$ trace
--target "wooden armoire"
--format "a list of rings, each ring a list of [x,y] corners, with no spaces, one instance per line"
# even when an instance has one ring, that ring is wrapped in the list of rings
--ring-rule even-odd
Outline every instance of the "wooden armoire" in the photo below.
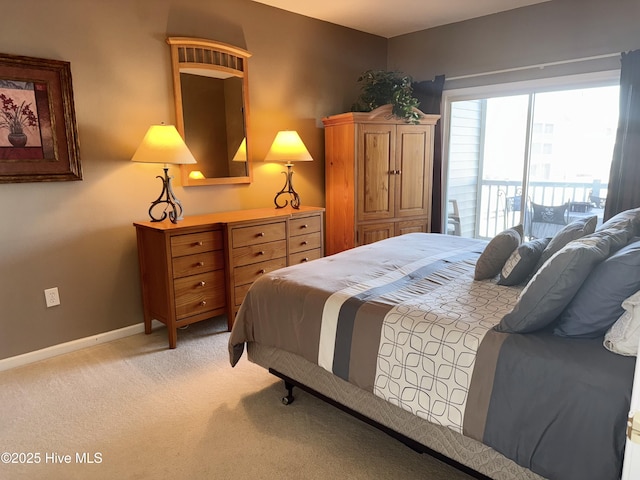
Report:
[[[392,105],[386,105],[369,112],[350,112],[324,118],[325,134],[326,230],[326,253],[331,254],[386,238],[412,232],[426,232],[430,231],[432,194],[433,144],[435,124],[441,116],[422,114],[418,124],[411,124],[391,114]]]

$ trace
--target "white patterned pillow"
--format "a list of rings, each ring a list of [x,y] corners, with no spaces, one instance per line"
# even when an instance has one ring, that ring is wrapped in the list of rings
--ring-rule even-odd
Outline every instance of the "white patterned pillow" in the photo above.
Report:
[[[604,339],[604,346],[610,351],[617,354],[628,356],[637,356],[638,352],[638,345],[640,341],[640,290],[628,298],[623,301],[622,306],[625,311],[622,315],[606,333]]]

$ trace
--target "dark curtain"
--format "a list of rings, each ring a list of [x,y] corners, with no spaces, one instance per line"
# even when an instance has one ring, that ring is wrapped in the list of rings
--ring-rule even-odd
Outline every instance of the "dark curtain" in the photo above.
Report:
[[[620,102],[619,120],[610,173],[604,216],[605,221],[621,211],[640,206],[640,49],[627,53],[623,53],[621,57]],[[597,110],[593,112],[597,116]]]
[[[437,233],[441,233],[442,225],[443,210],[442,201],[443,197],[442,186],[443,182],[442,161],[442,131],[441,120],[436,123],[434,138],[434,151],[433,168],[431,232]],[[418,99],[419,103],[418,109],[427,114],[441,114],[441,101],[443,88],[445,80],[445,75],[440,75],[435,77],[433,81],[424,81],[412,83],[414,97]]]

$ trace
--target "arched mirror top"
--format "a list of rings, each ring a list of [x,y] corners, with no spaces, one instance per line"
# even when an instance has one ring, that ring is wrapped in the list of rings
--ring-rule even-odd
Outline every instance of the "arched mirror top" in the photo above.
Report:
[[[170,45],[176,110],[176,125],[196,159],[198,163],[193,165],[181,165],[182,184],[187,186],[244,183],[250,183],[252,176],[249,148],[248,58],[252,55],[241,48],[200,38],[178,37],[169,37],[166,42]]]

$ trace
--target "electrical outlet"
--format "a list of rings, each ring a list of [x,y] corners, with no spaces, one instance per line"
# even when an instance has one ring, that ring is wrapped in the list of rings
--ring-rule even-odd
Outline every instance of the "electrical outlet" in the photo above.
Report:
[[[47,308],[55,306],[60,305],[60,299],[58,290],[57,286],[53,288],[45,289],[44,292],[46,303]]]

